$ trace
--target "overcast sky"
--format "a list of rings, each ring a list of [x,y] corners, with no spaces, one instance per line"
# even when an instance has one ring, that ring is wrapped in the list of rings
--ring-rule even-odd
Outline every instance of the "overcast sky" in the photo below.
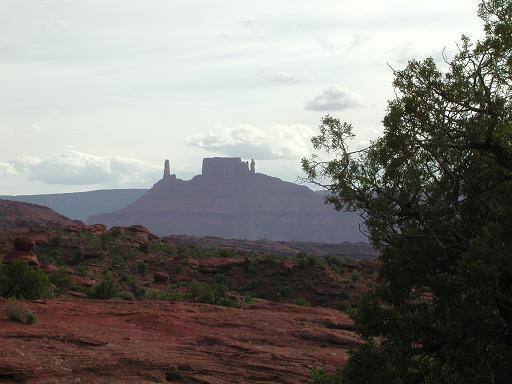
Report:
[[[86,0],[1,0],[0,5],[0,194],[27,194],[89,190],[100,188],[149,187],[161,176],[164,158],[169,158],[174,172],[185,179],[200,172],[201,158],[211,156],[239,156],[246,159],[255,158],[258,171],[295,181],[300,171],[300,158],[310,152],[309,141],[324,114],[330,113],[354,124],[359,141],[369,140],[380,133],[387,100],[393,96],[391,67],[402,68],[409,58],[440,57],[443,47],[451,53],[462,32],[477,38],[480,34],[480,22],[476,15],[477,1],[467,0],[257,0]]]

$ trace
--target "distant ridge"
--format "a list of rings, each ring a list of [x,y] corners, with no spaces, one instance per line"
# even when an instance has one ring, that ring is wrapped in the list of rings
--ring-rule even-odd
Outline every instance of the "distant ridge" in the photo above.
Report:
[[[81,224],[81,222],[71,220],[64,216],[59,214],[47,207],[29,203],[5,200],[0,200],[0,229],[7,229],[21,227],[28,227],[32,228],[37,227],[43,227],[50,228],[61,227],[71,225]]]
[[[341,213],[334,211],[333,206],[324,204],[324,195],[308,188],[257,172],[254,160],[250,163],[237,158],[222,158],[204,158],[202,172],[188,181],[181,180],[171,173],[168,161],[165,162],[163,178],[137,200],[116,212],[92,216],[89,222],[105,224],[109,226],[127,226],[140,223],[159,235],[215,236],[225,238],[256,240],[260,239],[329,243],[353,242],[368,241],[358,228],[362,220],[354,213]]]
[[[51,194],[29,195],[14,195],[0,196],[0,199],[18,201],[46,206],[65,216],[75,220],[87,221],[90,216],[102,213],[116,211],[128,205],[143,195],[147,191],[144,189],[113,189],[109,190],[100,190],[84,192]]]

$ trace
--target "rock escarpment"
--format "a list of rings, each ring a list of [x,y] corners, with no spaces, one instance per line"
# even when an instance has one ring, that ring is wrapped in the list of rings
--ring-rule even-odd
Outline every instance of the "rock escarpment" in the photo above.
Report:
[[[133,203],[117,212],[93,216],[89,221],[113,226],[126,226],[136,224],[142,224],[158,235],[180,234],[184,235],[213,236],[255,240],[259,239],[337,243],[345,241],[365,241],[364,237],[359,230],[359,217],[354,214],[335,212],[332,206],[324,204],[323,197],[307,187],[288,182],[257,172],[254,161],[246,162],[238,158],[208,158],[203,160],[202,174],[195,177],[188,181],[181,180],[170,174],[170,166],[166,163],[163,179],[158,182],[145,194]]]

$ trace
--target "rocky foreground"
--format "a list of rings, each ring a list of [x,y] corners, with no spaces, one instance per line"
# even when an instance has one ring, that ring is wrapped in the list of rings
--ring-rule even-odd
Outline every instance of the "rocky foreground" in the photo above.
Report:
[[[5,300],[0,298],[0,382],[43,383],[245,383],[308,383],[312,368],[317,367],[333,370],[346,362],[348,349],[362,342],[353,330],[353,324],[346,314],[333,309],[323,308],[306,308],[293,305],[271,303],[261,300],[237,309],[202,304],[137,301],[54,300],[26,302],[26,306],[38,316],[38,322],[32,326],[9,321],[5,313]]]

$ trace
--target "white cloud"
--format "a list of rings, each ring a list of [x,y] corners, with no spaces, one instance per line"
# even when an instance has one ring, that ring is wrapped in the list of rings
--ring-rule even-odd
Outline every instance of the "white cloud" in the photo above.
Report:
[[[273,83],[284,84],[296,84],[301,82],[303,80],[299,77],[294,75],[287,72],[284,72],[280,71],[282,72],[277,72],[273,73],[268,77],[269,81]]]
[[[192,137],[188,140],[188,144],[192,146],[204,149],[210,152],[231,156],[249,157],[261,160],[282,159],[296,159],[301,157],[310,152],[309,141],[315,132],[308,126],[297,124],[290,125],[280,124],[275,124],[270,128],[264,129],[258,128],[248,124],[239,124],[234,127],[230,128],[217,127],[215,131],[202,135],[197,135]]]
[[[320,94],[305,103],[305,109],[309,111],[340,111],[353,108],[365,107],[365,104],[360,96],[355,93],[338,86],[333,86],[326,89]]]
[[[118,156],[96,156],[68,149],[65,153],[46,159],[39,159],[32,157],[26,157],[8,162],[0,163],[0,174],[6,175],[27,174],[30,180],[52,185],[139,185],[151,182],[156,180],[161,170],[158,166],[137,159]]]
[[[17,174],[17,171],[14,165],[10,163],[6,162],[0,162],[0,176],[13,176]]]

